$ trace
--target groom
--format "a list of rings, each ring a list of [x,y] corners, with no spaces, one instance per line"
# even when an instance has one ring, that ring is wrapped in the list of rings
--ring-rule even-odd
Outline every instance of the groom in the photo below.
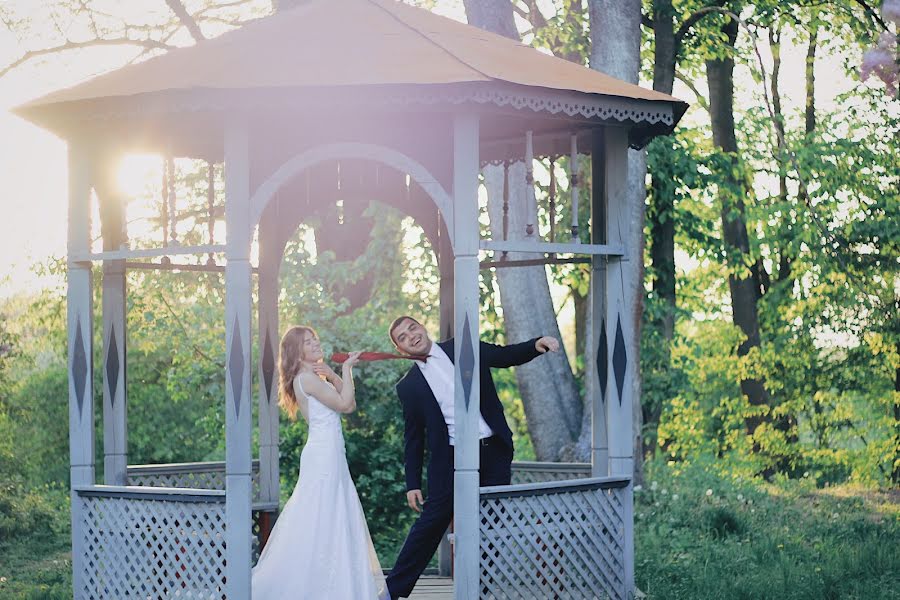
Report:
[[[420,514],[410,531],[387,581],[391,599],[408,597],[432,557],[452,519],[453,511],[453,469],[455,434],[454,397],[454,339],[434,344],[420,323],[410,316],[401,316],[390,325],[389,334],[394,345],[405,354],[425,358],[413,365],[396,387],[403,411],[405,423],[405,468],[408,506]],[[503,346],[480,342],[480,486],[506,485],[510,484],[513,453],[512,433],[506,422],[490,371],[491,367],[509,367],[527,363],[541,354],[559,349],[559,341],[552,337],[540,337],[518,344]],[[424,501],[421,483],[424,450],[427,444],[430,456],[428,467],[428,500]]]

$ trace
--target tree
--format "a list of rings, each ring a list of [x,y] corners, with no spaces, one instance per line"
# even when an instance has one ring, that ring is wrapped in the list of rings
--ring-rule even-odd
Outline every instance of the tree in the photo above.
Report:
[[[168,11],[147,11],[139,17],[120,6],[112,10],[96,0],[56,0],[41,6],[9,5],[0,6],[0,24],[17,36],[20,47],[27,49],[0,66],[0,77],[24,65],[45,57],[59,55],[83,49],[115,46],[139,50],[128,60],[137,61],[157,53],[169,51],[187,42],[197,43],[231,29],[247,23],[271,10],[269,0],[238,0],[231,2],[218,2],[207,0],[189,12],[183,0],[165,0]]]
[[[516,368],[516,376],[526,414],[528,428],[538,460],[557,460],[567,452],[569,457],[586,460],[585,454],[573,455],[573,445],[577,441],[582,421],[582,401],[564,350],[547,356],[540,363],[534,362]],[[501,299],[507,340],[519,341],[542,335],[561,337],[544,268],[535,266],[498,269],[497,278]],[[512,4],[507,0],[465,0],[468,23],[519,40],[519,35],[515,27]],[[525,236],[525,165],[520,162],[509,166],[509,239],[519,239]],[[487,191],[492,237],[500,240],[502,233],[502,207],[504,172],[503,166],[487,166],[482,170]]]

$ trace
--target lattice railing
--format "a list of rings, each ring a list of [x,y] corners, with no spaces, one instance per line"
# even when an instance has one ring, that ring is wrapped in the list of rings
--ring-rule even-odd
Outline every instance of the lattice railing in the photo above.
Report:
[[[78,600],[133,598],[148,599],[189,599],[220,600],[225,598],[225,496],[223,491],[160,488],[153,490],[124,486],[88,486],[74,489],[80,506],[73,551],[77,552],[74,597]]]
[[[204,462],[132,465],[127,466],[127,477],[129,485],[151,487],[190,488],[216,490],[225,490],[225,461],[211,461]],[[251,473],[253,496],[254,501],[260,498],[260,467],[259,460],[253,460]]]
[[[480,496],[481,546],[480,584],[481,598],[595,599],[600,598],[625,599],[628,593],[626,571],[629,567],[627,551],[626,524],[630,490],[628,478],[604,477],[557,483],[530,484],[482,488]]]
[[[514,461],[511,466],[511,476],[512,484],[520,484],[570,480],[591,477],[591,463],[542,462],[530,461]],[[442,540],[438,550],[438,573],[443,576],[451,576],[451,561],[450,557],[451,551],[448,534]]]
[[[591,463],[565,463],[517,461],[512,463],[512,484],[521,484],[578,479],[586,478],[591,476]]]

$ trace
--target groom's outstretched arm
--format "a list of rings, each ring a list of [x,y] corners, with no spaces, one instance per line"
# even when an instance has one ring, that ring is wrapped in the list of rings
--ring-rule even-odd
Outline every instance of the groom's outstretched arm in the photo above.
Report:
[[[503,368],[515,366],[527,363],[542,354],[536,347],[538,340],[543,338],[534,338],[525,342],[503,346],[493,344],[485,342],[481,342],[480,347],[482,362],[493,368]]]
[[[421,489],[421,482],[424,456],[425,428],[420,412],[413,406],[414,398],[404,395],[398,385],[397,392],[402,406],[404,418],[404,460],[407,491]]]

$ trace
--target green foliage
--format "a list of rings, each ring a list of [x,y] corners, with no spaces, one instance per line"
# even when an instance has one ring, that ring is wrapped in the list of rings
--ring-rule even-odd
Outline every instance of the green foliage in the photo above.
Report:
[[[17,333],[10,331],[6,315],[0,317],[0,597],[46,599],[71,597],[70,567],[65,555],[69,546],[68,491],[63,485],[33,485],[30,481],[37,465],[31,450],[34,440],[22,435],[22,425],[30,416],[16,400],[13,391],[16,385],[13,371],[23,358],[23,340]],[[40,458],[51,463],[62,463],[62,472],[68,461],[59,460],[61,455],[53,456],[42,455]],[[40,414],[49,407],[42,404],[34,414]],[[54,556],[56,560],[42,561],[45,556]]]

